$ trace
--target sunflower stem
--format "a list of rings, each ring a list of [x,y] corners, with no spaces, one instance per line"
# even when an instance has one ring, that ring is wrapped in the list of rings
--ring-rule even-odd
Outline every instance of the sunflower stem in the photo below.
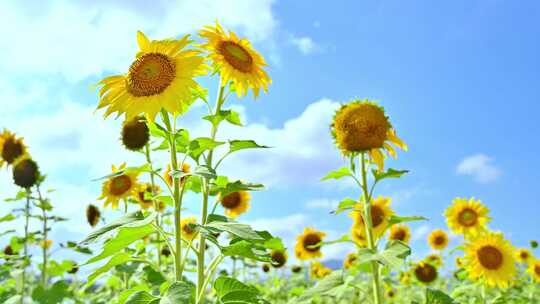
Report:
[[[197,295],[202,294],[205,283],[205,277],[204,273],[205,269],[205,257],[206,241],[203,234],[199,234],[199,247],[197,259]],[[209,180],[203,180],[203,203],[201,213],[201,224],[204,225],[206,224],[208,210],[209,190]],[[223,95],[225,87],[222,83],[221,78],[220,78],[215,110],[213,114],[216,115],[220,112],[224,101]],[[210,149],[206,160],[206,164],[208,168],[212,168],[213,153],[213,149]],[[215,140],[218,129],[219,123],[212,124],[211,135],[211,139]],[[200,297],[196,303],[204,303],[204,297]]]
[[[364,218],[365,226],[369,249],[376,250],[376,243],[374,239],[373,232],[373,226],[371,214],[371,197],[370,193],[368,189],[367,180],[367,172],[366,167],[365,152],[361,152],[361,165],[362,185],[362,189],[364,196]],[[380,288],[379,267],[377,261],[371,261],[373,295],[375,304],[379,304],[383,302],[381,302],[381,292]]]
[[[30,261],[28,254],[28,237],[29,233],[28,232],[30,213],[30,199],[31,193],[29,189],[26,189],[26,203],[24,211],[25,215],[24,239],[24,264],[22,268],[22,277],[21,292],[21,296],[20,303],[23,304],[24,302],[26,291],[26,272],[27,262]]]
[[[153,167],[150,152],[150,146],[148,142],[145,146],[145,153],[147,164],[149,165],[150,169],[150,175],[151,187],[152,199],[154,204],[154,208],[156,212],[157,212],[155,221],[155,225],[159,227],[160,225],[160,221],[159,216],[160,218],[159,209],[159,205],[158,201],[153,198],[156,194],[154,190],[155,188],[155,183],[153,171]],[[161,234],[157,233],[157,252],[158,268],[161,272],[161,244],[160,235]]]
[[[43,254],[42,261],[42,284],[45,289],[47,288],[47,272],[48,254],[47,241],[48,237],[47,224],[47,213],[45,207],[43,198],[38,184],[36,188],[38,195],[38,199],[42,210],[43,222],[43,237],[42,256]]]

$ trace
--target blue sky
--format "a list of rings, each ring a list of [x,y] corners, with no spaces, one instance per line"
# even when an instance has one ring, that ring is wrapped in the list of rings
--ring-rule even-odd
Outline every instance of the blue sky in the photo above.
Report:
[[[190,33],[217,18],[227,27],[251,39],[270,64],[269,73],[274,80],[269,93],[255,101],[250,98],[228,101],[242,113],[247,125],[246,129],[225,128],[221,137],[255,138],[259,143],[276,147],[272,150],[252,152],[233,158],[225,170],[237,177],[268,184],[268,191],[253,194],[252,210],[240,219],[271,230],[284,237],[290,247],[295,234],[308,225],[329,231],[333,238],[345,233],[350,223],[348,217],[329,215],[329,206],[346,197],[358,197],[358,190],[348,185],[318,181],[329,170],[340,167],[343,160],[332,144],[327,127],[338,103],[355,98],[369,98],[379,101],[385,107],[401,137],[409,144],[410,150],[388,165],[412,171],[400,181],[389,182],[379,188],[379,194],[393,197],[395,210],[404,215],[425,215],[431,220],[412,225],[415,236],[414,246],[418,255],[426,254],[425,235],[431,228],[445,228],[442,213],[454,197],[478,197],[491,209],[492,228],[505,232],[517,246],[525,246],[530,239],[539,239],[538,205],[540,172],[537,113],[539,109],[540,4],[534,1],[349,1],[342,1],[338,4],[314,5],[312,1],[238,1],[228,3],[209,1],[156,2],[151,8],[144,1],[96,2],[94,7],[82,2],[51,1],[37,8],[33,5],[0,1],[0,34],[4,37],[0,43],[0,126],[12,129],[25,137],[35,157],[50,177],[49,185],[59,190],[53,197],[57,211],[73,220],[58,226],[53,235],[59,238],[79,239],[90,231],[84,222],[83,208],[99,196],[100,185],[89,180],[108,173],[110,164],[126,160],[131,164],[143,163],[142,157],[125,151],[117,144],[119,121],[105,120],[93,113],[98,94],[90,87],[105,76],[126,71],[136,48],[135,31],[142,30],[155,39]],[[203,135],[206,129],[197,119],[202,115],[202,107],[195,107],[180,123]],[[0,197],[8,197],[13,193],[8,170],[0,173]],[[339,245],[327,250],[327,258],[337,258],[349,249]],[[216,79],[203,79],[202,83],[214,87]],[[2,204],[0,210],[4,215],[13,205]],[[190,203],[195,214],[197,203],[194,197]]]

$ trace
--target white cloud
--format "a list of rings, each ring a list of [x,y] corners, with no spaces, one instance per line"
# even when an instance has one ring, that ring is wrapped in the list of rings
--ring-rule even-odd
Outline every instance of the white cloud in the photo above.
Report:
[[[322,209],[328,211],[335,210],[337,207],[339,202],[337,200],[329,199],[312,199],[314,200],[307,201],[305,205],[305,207],[309,208],[310,209]]]
[[[482,183],[489,183],[495,181],[499,178],[502,173],[498,167],[494,165],[494,159],[484,154],[479,153],[464,158],[457,166],[456,171],[459,174],[472,176],[477,182]]]
[[[418,241],[427,238],[428,233],[432,230],[431,226],[427,225],[421,225],[413,230],[411,234],[411,241]]]
[[[291,41],[298,49],[302,54],[310,54],[314,52],[317,48],[317,46],[313,40],[309,37],[296,37],[292,36]]]

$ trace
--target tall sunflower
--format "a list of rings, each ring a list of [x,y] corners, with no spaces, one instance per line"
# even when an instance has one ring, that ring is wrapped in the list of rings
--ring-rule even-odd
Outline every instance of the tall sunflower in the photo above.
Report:
[[[192,79],[196,76],[203,75],[207,70],[199,51],[185,48],[192,42],[187,35],[180,39],[150,40],[141,32],[137,32],[137,39],[139,50],[126,75],[119,75],[107,77],[99,82],[100,89],[99,93],[100,101],[97,109],[107,107],[105,117],[115,112],[119,115],[125,112],[127,121],[133,118],[139,114],[143,113],[149,121],[153,121],[156,115],[162,108],[171,113],[184,113],[194,100],[192,89],[199,89],[199,84]]]
[[[190,224],[196,224],[198,220],[194,217],[185,217],[187,218],[182,219],[180,224],[182,232],[181,236],[184,240],[188,241],[192,241],[197,235],[197,231],[190,227]]]
[[[464,266],[472,280],[484,280],[488,286],[497,286],[501,288],[507,288],[513,280],[516,274],[516,262],[514,256],[514,250],[509,241],[505,240],[501,233],[487,232],[480,237],[478,237],[473,241],[468,241],[465,245],[465,257]]]
[[[401,224],[391,225],[388,239],[391,240],[396,240],[401,241],[405,243],[408,243],[411,237],[411,234],[410,229],[407,225]]]
[[[114,165],[112,165],[112,171],[113,175],[104,182],[102,186],[102,195],[97,199],[105,199],[104,206],[106,208],[110,203],[113,209],[117,209],[119,204],[119,200],[126,199],[132,195],[136,195],[135,191],[138,189],[138,183],[137,178],[140,173],[130,170],[125,170],[127,164],[123,163],[118,168]],[[113,174],[115,173],[121,173],[121,174]]]
[[[226,33],[218,22],[215,27],[211,26],[206,26],[199,33],[201,37],[207,39],[206,43],[200,45],[209,52],[208,58],[212,61],[213,68],[220,73],[223,83],[225,84],[231,81],[234,85],[238,97],[245,96],[249,88],[251,88],[255,97],[257,97],[261,88],[266,92],[272,81],[264,69],[267,65],[263,57],[253,48],[248,40],[238,38],[235,33],[231,32]]]
[[[344,258],[343,264],[343,268],[346,269],[350,269],[354,264],[357,260],[358,259],[358,255],[355,253],[349,253],[345,259]]]
[[[540,283],[540,260],[535,260],[535,261],[530,263],[528,268],[528,272],[537,283]]]
[[[440,229],[437,229],[432,231],[428,237],[428,242],[431,247],[432,248],[436,250],[442,250],[446,248],[448,244],[449,241],[448,236],[446,232]]]
[[[425,258],[424,262],[429,263],[438,268],[442,266],[443,264],[443,258],[438,254],[430,254]]]
[[[390,204],[391,200],[389,197],[380,197],[382,196],[372,199],[371,206],[371,218],[373,230],[373,235],[376,240],[380,238],[385,232],[389,224],[388,220],[390,216],[394,215],[394,211],[390,208]],[[353,225],[360,229],[365,227],[362,210],[364,210],[363,203],[356,203],[354,211],[350,212],[349,215],[353,220]]]
[[[520,248],[515,251],[515,256],[517,261],[524,264],[527,264],[534,258],[530,250],[524,248]]]
[[[0,136],[0,168],[2,168],[4,164],[8,165],[12,165],[19,159],[23,158],[27,153],[27,149],[23,141],[23,138],[18,138],[15,134],[11,132],[6,129],[4,129]]]
[[[251,198],[249,192],[241,190],[242,191],[233,192],[226,195],[220,198],[221,204],[225,210],[225,214],[230,217],[235,218],[244,213],[248,210],[250,206],[249,202]]]
[[[322,256],[320,243],[326,235],[326,233],[317,230],[313,228],[305,228],[303,233],[297,237],[297,240],[295,248],[295,253],[297,258],[301,260],[308,260],[321,257]]]
[[[37,184],[40,176],[39,168],[36,162],[26,155],[15,162],[12,171],[12,175],[14,183],[20,187],[28,189]]]
[[[392,144],[405,151],[408,149],[406,144],[398,137],[389,120],[385,113],[384,109],[375,103],[366,99],[367,100],[355,100],[341,107],[335,114],[331,128],[331,132],[336,142],[337,147],[341,150],[344,155],[349,155],[353,153],[367,152],[369,156],[370,161],[378,166],[379,171],[384,170],[384,161],[386,153],[395,158],[398,156]]]
[[[447,223],[449,227],[454,233],[463,234],[466,238],[473,237],[486,229],[486,224],[491,220],[488,216],[489,209],[480,202],[480,201],[473,198],[468,199],[462,198],[455,198],[451,206],[445,210],[445,215],[447,219]]]

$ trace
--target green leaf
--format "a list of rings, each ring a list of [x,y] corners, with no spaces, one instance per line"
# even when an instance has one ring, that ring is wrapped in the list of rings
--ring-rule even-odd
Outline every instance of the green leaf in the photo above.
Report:
[[[397,170],[390,168],[387,171],[383,172],[378,172],[378,170],[373,169],[372,171],[373,177],[374,175],[375,182],[377,182],[384,179],[391,178],[399,178],[403,175],[409,172],[408,170]]]
[[[181,178],[187,176],[197,176],[208,179],[213,179],[217,177],[215,170],[206,166],[197,166],[193,171],[189,172],[184,172],[180,170],[173,171],[172,176],[174,177]]]
[[[235,242],[230,245],[221,248],[221,253],[225,256],[231,256],[242,257],[259,261],[264,262],[270,262],[270,256],[266,253],[266,249],[264,246],[251,242],[244,240],[240,240]]]
[[[152,285],[153,287],[159,286],[163,283],[166,282],[166,279],[161,272],[156,271],[155,269],[149,266],[145,266],[143,269],[144,273],[145,273],[146,281]]]
[[[56,282],[49,288],[45,289],[40,285],[35,288],[32,293],[32,299],[36,302],[42,304],[57,304],[62,303],[63,299],[69,295],[69,285],[65,280],[61,280]]]
[[[459,303],[455,301],[449,296],[443,292],[439,290],[435,290],[430,288],[428,288],[426,292],[426,304],[457,304]]]
[[[201,137],[194,139],[190,144],[188,150],[189,150],[189,154],[197,163],[199,159],[199,158],[201,154],[208,150],[212,150],[219,146],[224,144],[226,142],[216,141],[208,137]]]
[[[331,212],[331,213],[338,214],[344,211],[354,209],[355,204],[358,202],[350,198],[346,198],[340,202],[336,210]]]
[[[239,191],[259,191],[264,190],[264,185],[260,184],[252,183],[246,183],[242,181],[238,180],[237,181],[231,182],[227,182],[226,186],[218,185],[219,186],[211,188],[211,192],[214,196],[218,193],[219,193],[223,196],[225,196],[231,193]]]
[[[232,153],[237,151],[246,149],[263,148],[270,148],[267,146],[260,145],[255,142],[256,141],[250,140],[233,140],[229,141],[230,148],[228,153]]]
[[[225,120],[234,125],[241,126],[242,126],[241,120],[238,112],[231,110],[221,110],[220,112],[215,115],[209,115],[202,118],[208,121],[209,121],[215,126],[222,122],[224,120]]]
[[[339,288],[345,284],[343,277],[343,273],[340,269],[339,271],[335,271],[319,281],[318,281],[316,285],[309,289],[301,296],[298,299],[295,303],[311,302],[314,297],[318,295],[325,295],[332,294],[336,288]]]
[[[221,276],[215,280],[214,284],[214,288],[220,301],[219,303],[228,304],[258,304],[264,301],[261,297],[259,291],[255,287],[249,286],[233,278]]]
[[[201,227],[208,228],[212,230],[225,231],[230,233],[242,239],[249,240],[258,240],[265,241],[262,237],[248,225],[234,222],[228,222],[214,221]]]
[[[285,248],[282,239],[278,237],[271,237],[264,242],[264,247],[271,250],[284,250]]]
[[[348,167],[343,167],[339,169],[334,171],[329,172],[326,176],[321,179],[321,181],[329,180],[330,179],[334,179],[338,180],[346,176],[353,176]]]
[[[385,250],[380,253],[379,254],[381,262],[395,269],[397,269],[403,265],[406,259],[411,253],[411,248],[403,242],[399,241],[389,241],[386,246]]]
[[[129,296],[128,298],[125,302],[124,304],[158,304],[160,299],[159,297],[156,297],[145,291],[138,291]]]
[[[87,286],[91,286],[95,280],[96,279],[101,275],[107,272],[111,269],[117,265],[119,265],[128,261],[131,257],[132,256],[128,253],[124,252],[120,252],[115,255],[104,265],[96,270],[88,276],[88,280],[86,284]]]
[[[75,266],[76,266],[75,262],[67,260],[65,260],[60,263],[57,262],[53,260],[50,260],[48,264],[47,269],[47,273],[51,276],[60,276],[71,270]]]
[[[87,244],[95,241],[99,239],[103,235],[108,233],[122,226],[139,221],[144,220],[144,214],[140,211],[130,213],[112,222],[93,232],[88,235],[84,240],[79,243],[82,244]]]
[[[168,139],[168,136],[169,132],[162,126],[154,122],[146,121],[146,123],[149,129],[150,134],[155,137],[160,137],[166,139]]]
[[[389,226],[396,224],[407,222],[418,221],[424,220],[428,220],[427,218],[420,216],[412,216],[406,217],[394,216],[390,216],[388,220],[389,224]]]
[[[182,303],[189,304],[195,302],[195,290],[194,285],[183,281],[179,281],[174,283],[169,287],[164,296],[160,300],[159,304],[175,304]]]
[[[11,221],[17,218],[12,214],[8,214],[2,217],[0,217],[0,222],[6,222]]]

